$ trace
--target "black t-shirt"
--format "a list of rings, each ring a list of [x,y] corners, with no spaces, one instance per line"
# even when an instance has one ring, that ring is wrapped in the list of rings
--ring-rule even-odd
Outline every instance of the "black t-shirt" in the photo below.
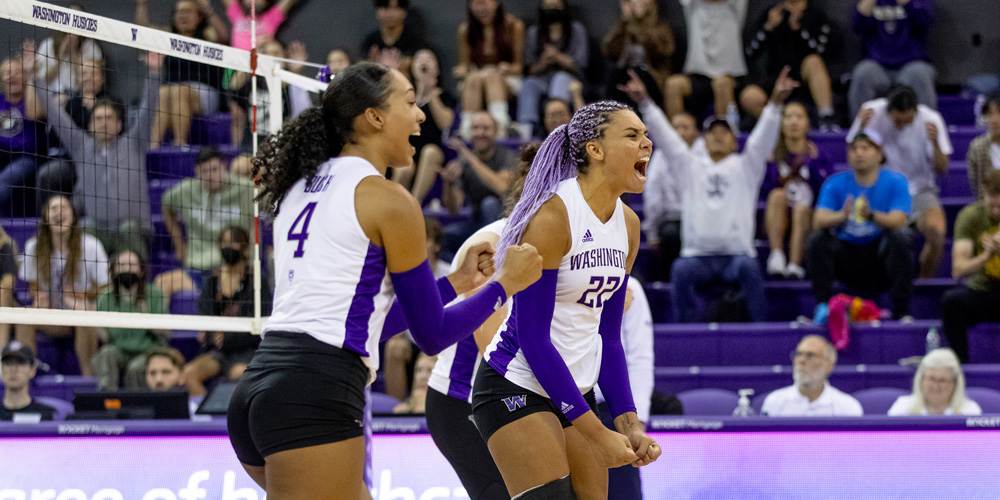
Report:
[[[383,50],[387,48],[395,48],[399,50],[401,57],[412,57],[419,50],[426,46],[419,37],[413,35],[411,30],[404,28],[403,32],[398,40],[391,45],[386,44],[382,37],[380,30],[377,29],[366,36],[363,40],[360,46],[360,59],[367,59],[372,46],[376,46],[379,50]]]
[[[164,57],[162,83],[181,83],[194,82],[206,84],[220,91],[223,87],[223,82],[225,69],[203,63],[191,61],[170,56]],[[203,111],[208,112],[213,112],[214,110]]]
[[[480,203],[489,196],[500,197],[502,193],[496,193],[485,184],[474,171],[472,167],[462,160],[463,168],[460,180],[462,189],[471,205],[474,217],[478,218],[480,214]],[[518,160],[517,154],[510,149],[497,145],[493,156],[482,161],[494,172],[500,172],[512,168]]]
[[[254,302],[253,275],[247,271],[241,281],[239,289],[230,297],[223,296],[219,287],[220,276],[215,272],[203,281],[198,307],[198,314],[209,316],[254,317]],[[251,349],[256,349],[260,342],[260,336],[237,332],[226,332],[223,345],[218,349],[225,354],[235,353]],[[270,289],[266,285],[261,288],[261,316],[267,316],[271,314],[272,300]],[[211,350],[211,346],[203,346],[203,351]]]
[[[443,144],[442,139],[444,131],[439,128],[432,115],[429,102],[419,108],[424,112],[426,118],[420,127],[420,136],[411,136],[410,140],[417,152],[417,159],[424,145],[433,144],[443,148]],[[442,90],[440,98],[445,107],[453,109],[457,106],[457,99],[450,93],[446,90]]]
[[[16,275],[17,271],[17,266],[12,244],[10,243],[4,243],[0,248],[0,278],[7,275]]]
[[[56,410],[49,406],[33,401],[26,406],[16,409],[11,409],[4,406],[0,405],[0,421],[12,421],[15,414],[41,414],[41,420],[52,420]]]
[[[89,123],[92,110],[85,107],[83,103],[83,98],[80,92],[77,92],[66,102],[65,109],[77,126],[84,130],[89,130]],[[99,99],[109,98],[115,102],[116,111],[120,113],[124,110],[124,105],[116,98],[111,97],[103,88],[94,98]]]

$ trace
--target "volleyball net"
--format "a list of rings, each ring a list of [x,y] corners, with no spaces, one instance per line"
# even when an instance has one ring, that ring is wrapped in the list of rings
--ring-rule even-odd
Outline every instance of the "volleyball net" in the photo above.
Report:
[[[162,28],[131,23],[42,2],[0,2],[0,234],[0,324],[258,333],[268,312],[273,284],[270,271],[271,225],[259,219],[250,162],[259,142],[313,103],[326,84],[314,78],[316,65],[286,59],[282,45],[269,41],[249,52],[213,42],[213,33],[199,12],[176,12],[173,19],[161,19]]]

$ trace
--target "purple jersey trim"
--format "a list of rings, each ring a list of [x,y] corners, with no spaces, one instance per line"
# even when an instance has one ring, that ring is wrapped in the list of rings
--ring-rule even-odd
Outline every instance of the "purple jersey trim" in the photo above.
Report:
[[[449,375],[450,381],[447,395],[463,401],[467,401],[471,390],[475,364],[479,355],[479,351],[474,336],[470,336],[456,344],[456,350]]]
[[[367,341],[370,334],[370,325],[371,317],[374,311],[374,298],[380,292],[382,283],[386,270],[386,262],[384,249],[370,242],[368,250],[346,319],[345,338],[343,344],[343,348],[367,357]]]

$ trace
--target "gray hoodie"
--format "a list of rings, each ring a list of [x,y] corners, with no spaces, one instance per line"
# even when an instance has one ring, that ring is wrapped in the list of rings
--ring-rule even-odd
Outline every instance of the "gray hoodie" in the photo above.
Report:
[[[93,227],[104,230],[117,230],[124,221],[133,220],[139,223],[144,230],[152,229],[146,166],[146,154],[149,148],[153,115],[158,105],[160,77],[151,75],[145,82],[142,101],[136,119],[127,130],[104,148],[98,145],[92,134],[76,125],[60,104],[58,92],[44,92],[49,126],[56,132],[62,144],[68,151],[75,165],[76,181],[73,194],[74,205],[90,222]]]

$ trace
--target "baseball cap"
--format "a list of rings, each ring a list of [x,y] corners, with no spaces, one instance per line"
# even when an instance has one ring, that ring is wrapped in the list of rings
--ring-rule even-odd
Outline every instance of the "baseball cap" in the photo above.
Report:
[[[9,358],[18,358],[29,364],[36,364],[37,360],[31,348],[15,340],[9,343],[3,350],[0,360],[6,360]]]
[[[736,135],[737,133],[733,125],[727,120],[723,118],[712,116],[707,119],[704,123],[703,130],[706,133],[710,131],[713,127],[720,125],[725,127],[732,134]]]
[[[876,131],[870,128],[865,128],[854,136],[855,137],[851,140],[851,144],[859,140],[866,140],[880,148],[883,146],[883,141],[881,135]]]

